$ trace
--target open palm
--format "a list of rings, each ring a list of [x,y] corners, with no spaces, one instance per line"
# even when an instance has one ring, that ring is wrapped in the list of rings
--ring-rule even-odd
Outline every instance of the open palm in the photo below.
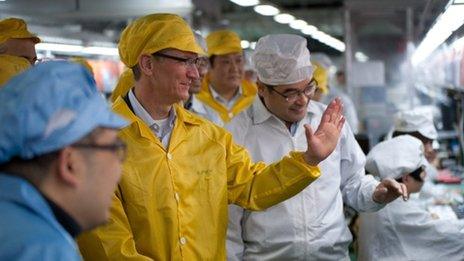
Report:
[[[310,124],[305,124],[307,142],[309,147],[305,153],[306,162],[311,165],[316,165],[331,154],[337,145],[345,120],[342,114],[343,110],[343,105],[339,97],[337,98],[329,104],[324,112],[320,123],[316,131],[314,133],[309,125]]]

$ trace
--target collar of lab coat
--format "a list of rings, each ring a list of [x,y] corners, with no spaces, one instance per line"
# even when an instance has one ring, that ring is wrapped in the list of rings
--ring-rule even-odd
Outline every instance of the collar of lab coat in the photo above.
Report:
[[[267,109],[262,101],[259,96],[256,96],[255,100],[251,109],[253,124],[260,124],[264,122],[270,118],[273,117],[281,121],[283,121],[273,114]],[[308,114],[306,115],[311,116],[318,112],[317,106],[315,106],[314,101],[310,101],[307,110]]]

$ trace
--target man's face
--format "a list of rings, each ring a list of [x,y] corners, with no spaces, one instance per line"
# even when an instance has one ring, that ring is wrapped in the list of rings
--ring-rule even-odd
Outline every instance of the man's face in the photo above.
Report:
[[[406,186],[408,191],[408,193],[416,193],[420,191],[424,183],[425,177],[426,179],[426,174],[424,170],[422,170],[414,177],[411,175],[407,175],[403,177],[403,182]]]
[[[22,57],[28,60],[31,64],[32,65],[34,65],[37,59],[36,51],[35,48],[35,44],[32,39],[10,39],[5,42],[6,52],[3,54],[6,54],[14,56]]]
[[[228,87],[226,88],[234,89],[238,88],[244,76],[244,58],[242,53],[233,53],[231,54],[221,55],[215,56],[214,61],[209,70],[211,78],[211,82],[217,86],[223,86],[223,88]]]
[[[434,148],[433,147],[433,140],[422,140],[424,147],[424,155],[428,162],[432,164],[435,159],[437,154]]]
[[[273,90],[259,82],[259,94],[263,99],[268,110],[282,120],[288,123],[292,123],[297,122],[304,118],[307,113],[307,107],[314,93],[315,88],[314,81],[310,81],[310,78],[297,83],[285,85],[274,86]],[[307,90],[312,89],[308,97],[302,93],[305,89]],[[287,99],[281,95],[289,97]],[[310,89],[309,86],[313,86]],[[289,98],[294,97],[296,98]]]
[[[122,163],[125,153],[125,148],[122,142],[117,136],[117,131],[112,129],[103,129],[98,134],[94,141],[85,143],[92,143],[95,147],[90,147],[86,150],[81,150],[85,155],[83,158],[85,175],[85,179],[82,184],[80,194],[81,194],[80,201],[82,205],[81,210],[85,215],[85,224],[81,224],[86,229],[90,229],[104,223],[108,220],[110,214],[109,209],[112,203],[112,199],[115,188],[121,176]],[[102,149],[97,147],[102,145],[114,148]]]
[[[154,63],[153,70],[153,77],[149,78],[153,86],[156,86],[157,90],[169,103],[173,104],[178,102],[187,100],[189,97],[189,90],[193,83],[195,81],[199,79],[199,73],[196,65],[170,58],[162,57],[158,57],[152,57]],[[160,53],[174,57],[184,59],[195,59],[198,54],[172,49],[160,51]]]
[[[201,89],[201,85],[204,78],[208,71],[209,63],[208,58],[206,57],[200,57],[200,62],[197,68],[199,76],[199,78],[195,80],[194,79],[191,88],[190,86],[189,93],[191,94],[195,94],[199,93]]]

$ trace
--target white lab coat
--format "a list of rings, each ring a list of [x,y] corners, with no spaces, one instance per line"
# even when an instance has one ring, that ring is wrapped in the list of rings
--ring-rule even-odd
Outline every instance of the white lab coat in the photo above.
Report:
[[[222,127],[224,124],[218,113],[213,109],[199,100],[197,99],[195,95],[193,95],[191,101],[192,105],[190,109],[192,112],[204,118],[209,120],[217,125]]]
[[[426,211],[413,201],[405,202],[400,198],[385,207],[377,213],[364,213],[360,215],[359,249],[358,260],[362,261],[367,260],[390,260],[394,261],[413,260],[438,260],[445,261],[464,260],[464,220],[439,220],[432,219],[431,214]]]
[[[343,201],[359,211],[375,211],[383,206],[373,202],[372,197],[373,192],[378,183],[371,175],[366,176],[364,170],[365,156],[353,136],[348,125],[344,125],[339,143],[333,153],[320,164],[322,175],[296,196],[262,212],[253,212],[245,210],[233,205],[229,206],[229,223],[227,243],[228,260],[288,260],[348,260],[348,246],[352,238],[346,224],[343,212]],[[302,151],[307,150],[307,143],[303,123],[309,123],[315,131],[320,122],[325,105],[311,100],[307,116],[300,122],[293,138],[283,122],[267,110],[258,97],[251,107],[236,117],[227,127],[232,133],[236,142],[245,146],[255,161],[263,161],[267,163],[275,162],[293,150]]]

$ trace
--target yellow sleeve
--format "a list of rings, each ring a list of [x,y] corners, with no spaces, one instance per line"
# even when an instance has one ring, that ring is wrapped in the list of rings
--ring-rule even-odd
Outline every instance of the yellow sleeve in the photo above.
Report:
[[[254,163],[252,162],[247,150],[235,144],[232,140],[230,134],[227,134],[226,143],[227,148],[228,194],[229,203],[233,203],[250,210],[262,210],[281,202],[297,194],[320,176],[320,169],[316,166],[311,166],[306,163],[301,152],[291,152],[289,156],[285,156],[282,160],[267,166],[262,162]]]
[[[121,201],[121,195],[119,186],[113,197],[113,203],[111,207],[111,215],[107,224],[92,231],[82,234],[77,240],[83,259],[87,261],[120,260],[154,260],[142,255],[137,252],[128,220],[123,208]]]

